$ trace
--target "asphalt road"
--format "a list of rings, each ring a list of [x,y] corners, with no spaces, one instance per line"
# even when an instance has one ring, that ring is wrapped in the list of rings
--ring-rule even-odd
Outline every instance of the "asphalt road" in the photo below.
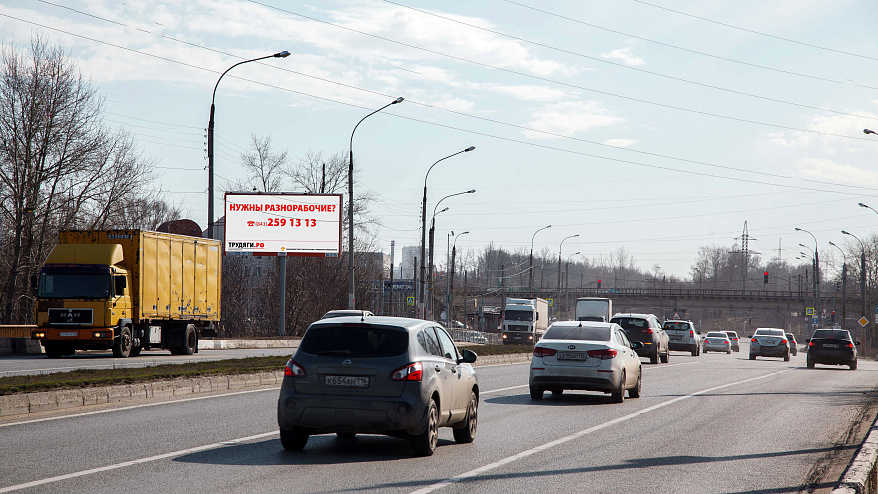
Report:
[[[278,390],[271,388],[162,403],[96,410],[24,422],[0,422],[0,492],[222,492],[333,492],[402,493],[425,492],[483,493],[552,492],[741,493],[791,493],[803,491],[813,467],[826,457],[859,414],[878,384],[878,362],[861,361],[857,372],[838,367],[805,368],[803,353],[786,363],[779,359],[747,360],[746,346],[741,353],[692,356],[675,351],[668,364],[644,364],[643,397],[612,405],[607,394],[572,392],[535,402],[527,394],[527,363],[477,368],[482,391],[478,434],[473,445],[455,445],[450,429],[442,429],[439,450],[430,458],[413,458],[406,441],[380,436],[361,436],[347,440],[329,436],[313,436],[303,452],[284,452],[278,439],[275,412]],[[832,484],[826,480],[817,488],[828,489]]]
[[[289,356],[295,352],[295,348],[273,348],[263,349],[201,350],[192,356],[173,356],[166,350],[155,350],[143,351],[140,356],[125,358],[114,358],[111,351],[98,351],[78,352],[74,355],[51,360],[44,355],[0,355],[0,377],[16,375],[27,375],[44,374],[82,369],[136,368],[166,364],[175,364],[263,356]]]

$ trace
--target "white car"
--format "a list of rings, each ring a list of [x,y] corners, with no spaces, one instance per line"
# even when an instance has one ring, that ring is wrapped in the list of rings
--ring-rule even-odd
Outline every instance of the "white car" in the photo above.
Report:
[[[751,339],[749,357],[750,360],[755,360],[757,356],[768,357],[782,357],[785,361],[789,361],[791,352],[785,331],[779,328],[757,328]]]
[[[615,403],[623,402],[626,389],[630,398],[639,398],[641,391],[641,362],[635,350],[644,346],[641,342],[631,342],[622,328],[614,323],[579,321],[554,322],[534,347],[529,380],[531,399],[540,400],[546,390],[560,396],[564,390],[576,390],[599,391],[611,394]]]
[[[731,347],[731,341],[728,334],[724,332],[708,332],[704,339],[703,346],[703,352],[708,353],[706,352],[712,351],[723,352],[730,354],[732,350]]]

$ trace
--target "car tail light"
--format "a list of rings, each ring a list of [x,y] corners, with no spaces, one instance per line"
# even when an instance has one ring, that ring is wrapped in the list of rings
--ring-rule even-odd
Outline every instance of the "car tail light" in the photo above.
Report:
[[[591,350],[587,351],[588,356],[594,358],[598,358],[602,360],[611,359],[617,357],[617,350],[611,349],[603,349],[601,350]]]
[[[394,372],[391,377],[392,380],[401,381],[421,381],[423,374],[423,366],[421,362],[415,362]]]
[[[783,344],[787,344],[788,342],[789,341],[785,339],[780,342]]]
[[[755,342],[758,343],[758,340],[755,338],[751,338],[751,342]]]
[[[651,334],[654,332],[653,328],[646,328],[648,329],[643,329],[642,328],[641,333],[647,334]]]
[[[809,342],[809,346],[813,347],[814,346],[814,342],[812,341],[813,342]]]
[[[694,331],[692,330],[690,330],[690,337],[694,337]]]
[[[852,343],[848,343],[847,346],[847,348],[853,348],[853,344]]]
[[[284,375],[294,377],[305,377],[306,374],[303,368],[291,359],[287,363],[284,369]]]
[[[555,349],[535,346],[533,350],[533,356],[539,357],[554,356],[557,352]]]

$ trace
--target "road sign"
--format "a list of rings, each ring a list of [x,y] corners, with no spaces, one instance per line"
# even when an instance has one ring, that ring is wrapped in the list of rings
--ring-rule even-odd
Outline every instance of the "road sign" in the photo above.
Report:
[[[546,298],[549,307],[553,307],[553,298],[548,298],[547,300]]]
[[[865,327],[868,323],[868,319],[864,316],[863,315],[858,321],[861,326],[861,327]]]
[[[815,313],[815,309],[812,307],[806,307],[806,311],[805,312],[806,316],[813,316]]]
[[[675,312],[673,315],[673,319],[680,319],[680,317],[679,313]]]
[[[812,318],[812,324],[813,326],[817,326],[818,324],[818,316],[817,318],[816,316]]]
[[[406,300],[406,304],[409,306],[413,306],[415,297],[413,296],[408,296]]]
[[[878,305],[876,305],[875,310],[876,314],[878,314]]]

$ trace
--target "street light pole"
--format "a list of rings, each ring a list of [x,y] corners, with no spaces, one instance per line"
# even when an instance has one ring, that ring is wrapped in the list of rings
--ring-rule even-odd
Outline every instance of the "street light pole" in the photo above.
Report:
[[[579,233],[565,238],[560,242],[559,249],[559,254],[558,277],[558,288],[559,294],[562,288],[561,275],[561,266],[562,256],[561,252],[564,241],[571,238],[579,237]]]
[[[218,86],[223,76],[235,67],[242,64],[270,58],[286,58],[291,54],[287,51],[283,51],[274,54],[239,62],[233,65],[224,71],[218,79],[212,94],[208,131],[208,159],[209,179],[208,202],[208,238],[215,239],[216,237],[214,229],[214,131],[215,123],[215,97]]]
[[[861,317],[866,317],[866,296],[865,283],[866,275],[865,252],[864,243],[856,236],[846,231],[842,230],[841,233],[854,237],[861,245],[861,265],[860,280],[861,302]],[[863,207],[868,207],[861,203],[859,204]],[[868,347],[868,342],[866,342],[866,346]],[[866,333],[864,330],[864,336]]]
[[[449,209],[447,207],[440,212],[435,211],[444,200],[458,195],[475,193],[476,189],[471,190],[450,194],[440,199],[434,207],[434,212],[432,216],[429,236],[428,240],[429,260],[428,268],[429,278],[428,284],[425,290],[425,310],[432,319],[433,315],[433,283],[434,261],[434,249],[435,219],[438,214]]]
[[[574,319],[573,315],[573,311],[571,311],[569,301],[569,293],[570,295],[569,286],[569,262],[571,257],[580,254],[580,252],[576,252],[576,253],[569,255],[565,266],[565,278],[566,306],[567,310],[571,313],[570,320]]]
[[[420,265],[421,279],[417,297],[418,317],[422,319],[426,317],[425,310],[425,270],[426,230],[426,214],[427,192],[427,180],[432,169],[440,162],[456,155],[474,150],[476,146],[472,146],[442,158],[433,163],[429,168],[425,176],[422,204],[422,223],[421,228],[422,232],[421,245],[421,261]]]
[[[529,296],[533,298],[533,255],[534,241],[536,234],[543,230],[551,227],[551,224],[536,230],[532,237],[532,242],[529,259]]]
[[[804,232],[809,234],[815,240],[814,261],[814,290],[816,298],[816,302],[818,315],[818,326],[822,315],[822,305],[820,297],[820,269],[819,260],[818,243],[816,237],[809,231],[796,227],[795,230]]]
[[[829,244],[835,247],[842,253],[843,257],[842,284],[842,328],[844,328],[846,321],[846,285],[847,265],[846,256],[843,250],[836,244],[831,241],[830,240]]]
[[[454,256],[450,256],[446,271],[446,296],[447,300],[446,304],[446,327],[450,329],[451,315],[451,310],[453,305],[450,280],[453,269]],[[452,247],[452,250],[456,249],[456,242],[459,237],[460,236],[471,233],[468,231],[455,235],[455,240]]]
[[[368,117],[377,113],[390,106],[404,101],[404,97],[398,97],[397,99],[372,112],[360,119],[353,129],[350,140],[349,149],[348,191],[349,193],[348,214],[349,230],[348,228],[349,240],[349,309],[355,309],[355,290],[354,267],[354,218],[353,214],[354,208],[353,177],[354,165],[352,145],[354,134],[358,126]]]

